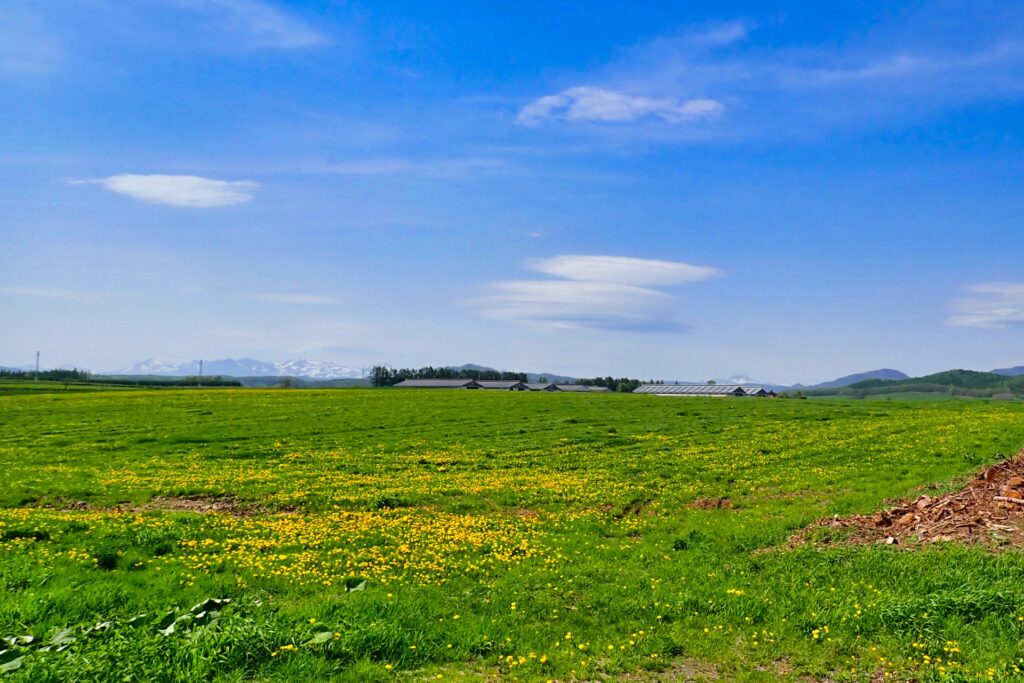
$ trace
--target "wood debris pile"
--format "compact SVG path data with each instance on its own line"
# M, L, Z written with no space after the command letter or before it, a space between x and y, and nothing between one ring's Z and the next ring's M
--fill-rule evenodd
M821 520L790 538L789 546L793 547L811 542L825 544L832 542L849 543L877 543L913 546L928 543L951 541L982 544L994 548L1010 546L1024 547L1024 450L1015 457L983 470L961 490L934 497L923 495L915 500L875 514ZM827 529L835 529L837 534L828 534Z

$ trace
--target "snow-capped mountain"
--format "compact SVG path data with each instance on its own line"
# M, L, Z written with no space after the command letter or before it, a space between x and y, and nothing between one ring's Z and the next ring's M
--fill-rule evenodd
M274 364L276 370L275 375L319 379L359 378L363 375L361 369L344 366L332 362L322 361L313 361L300 359L287 361Z
M209 376L217 375L239 377L270 376L285 376L320 379L358 378L362 376L361 370L330 362L299 359L275 363L246 358L203 361L203 374ZM199 360L180 363L174 363L151 358L110 373L118 375L141 375L190 376L199 374Z

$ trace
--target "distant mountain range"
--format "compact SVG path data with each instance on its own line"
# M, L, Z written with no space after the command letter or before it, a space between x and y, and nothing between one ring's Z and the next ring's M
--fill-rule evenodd
M203 361L203 375L243 378L264 378L287 377L318 381L335 380L358 380L364 377L364 369L342 365L327 361L314 361L302 359L279 362L269 362L249 358L229 359ZM883 368L847 375L830 381L808 386L797 384L791 386L762 382L741 374L714 380L719 384L736 384L750 386L761 386L778 391L797 389L804 390L839 389L874 380L885 382L903 382L911 379L906 373L890 368ZM199 360L177 363L151 358L106 374L117 376L158 376L177 377L198 375L199 371ZM535 382L543 378L550 382L571 383L577 381L576 377L552 373L528 372L528 381ZM1008 377L1024 376L1024 365L992 370L986 374ZM470 363L452 367L457 370L495 371L495 368ZM0 365L0 370L30 372L35 368L29 366L15 367ZM267 380L260 380L261 385Z
M364 374L360 368L355 368L324 361L292 360L281 362L267 362L247 358L211 360L203 362L203 374L208 376L255 377L293 377L315 379L358 379ZM167 376L193 376L199 374L199 360L182 363L173 363L151 358L108 374L123 376L128 375Z
M873 379L884 380L891 380L895 381L909 379L908 375L898 370L884 368L876 370L852 374L830 381L817 384L807 388L819 389L844 387L864 381Z

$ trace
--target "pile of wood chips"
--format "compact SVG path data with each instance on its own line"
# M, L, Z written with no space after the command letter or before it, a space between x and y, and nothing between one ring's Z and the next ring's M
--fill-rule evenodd
M843 543L877 543L913 546L928 543L951 541L982 544L990 548L1024 547L1024 450L1019 455L983 470L961 490L936 497L921 496L914 501L874 514L821 520L790 538L790 548L805 544L812 540L819 544L832 542L829 536L817 530L830 528L838 530L836 541Z

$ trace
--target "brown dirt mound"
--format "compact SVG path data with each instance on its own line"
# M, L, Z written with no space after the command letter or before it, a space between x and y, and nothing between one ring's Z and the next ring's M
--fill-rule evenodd
M921 496L915 500L875 514L820 520L790 538L789 546L794 547L811 542L820 544L834 542L853 544L878 543L909 546L946 541L981 544L995 549L1009 546L1024 547L1024 450L1013 457L983 470L961 490L936 497ZM834 529L837 533L832 537L822 529Z

